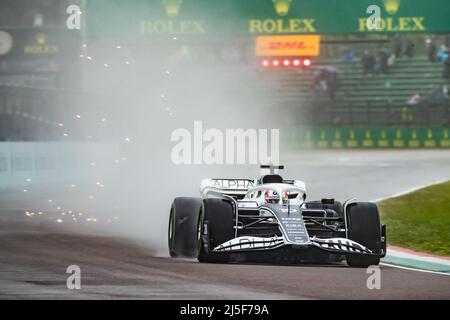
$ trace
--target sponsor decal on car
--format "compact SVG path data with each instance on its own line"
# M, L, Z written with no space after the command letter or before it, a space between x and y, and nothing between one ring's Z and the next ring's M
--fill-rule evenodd
M231 189L246 190L254 186L254 181L249 179L212 179L213 183L213 185L212 186L217 188L224 189Z

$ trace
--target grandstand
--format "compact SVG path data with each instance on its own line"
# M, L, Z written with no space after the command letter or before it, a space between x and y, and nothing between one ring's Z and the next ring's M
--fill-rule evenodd
M441 103L430 112L430 97L434 91L450 83L442 77L443 65L439 62L431 62L424 56L412 58L398 58L390 69L388 74L376 73L370 78L365 77L359 60L346 64L342 63L338 60L322 60L317 62L314 67L305 70L285 69L272 69L262 71L260 75L264 80L256 83L261 93L258 97L265 96L269 105L277 105L281 108L305 110L303 122L318 125L352 125L359 126L363 125L404 126L426 125L442 126L449 125L450 115L448 100L445 105ZM338 75L338 86L333 102L329 97L327 93L318 88L313 89L314 78L320 68L335 67ZM414 91L421 96L422 102L415 109L408 105L408 101Z
M5 13L0 25L0 42L7 44L0 55L0 141L94 140L107 135L97 121L108 117L120 119L122 127L128 125L121 114L139 114L141 108L167 114L172 121L187 121L177 111L191 109L189 115L202 115L215 108L231 117L232 111L241 112L242 126L247 126L249 117L261 126L281 128L298 132L330 132L328 139L358 130L383 130L404 129L412 140L418 128L424 132L436 130L439 141L435 146L450 147L449 133L450 117L448 92L449 81L443 77L443 62L429 62L427 43L433 43L435 50L450 51L450 36L446 0L430 0L426 5L420 0L410 0L406 6L402 1L363 0L354 5L341 5L346 1L292 0L287 8L284 1L238 1L179 1L175 2L136 0L140 5L129 6L125 0L116 0L112 6L109 0L87 1L81 11L90 11L83 23L83 32L66 28L66 19L56 12L64 12L71 1L42 0L33 2L35 7L28 7L29 0L9 1L0 3L0 13ZM379 59L380 50L387 54L388 49L397 56L387 74L376 72L370 77L364 75L361 59L362 51L369 50ZM384 26L381 31L368 30L365 23L368 5L380 6ZM317 77L323 69L336 70L337 84L331 95L328 83ZM352 50L357 58L348 63L342 63L341 58ZM419 95L419 101L409 102L413 92ZM58 8L55 12L47 10L47 2ZM413 48L414 53L405 57L407 48ZM362 139L376 133L364 131ZM371 146L361 142L358 146ZM83 114L81 122L77 116Z

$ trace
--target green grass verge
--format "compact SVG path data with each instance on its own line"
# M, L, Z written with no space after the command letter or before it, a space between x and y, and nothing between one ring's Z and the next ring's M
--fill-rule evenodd
M388 244L396 245L414 250L442 255L450 256L450 181L444 183L435 185L421 189L406 195L386 200L377 204L380 210L382 224L387 224L387 236Z

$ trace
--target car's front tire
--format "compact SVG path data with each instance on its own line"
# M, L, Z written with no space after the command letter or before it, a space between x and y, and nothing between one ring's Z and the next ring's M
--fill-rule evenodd
M233 206L232 202L227 200L214 198L208 198L203 200L199 215L198 226L198 253L197 257L200 262L221 263L225 263L229 261L229 254L224 252L211 252L211 250L223 243L234 238L233 217ZM205 244L202 236L205 230L205 224L208 229L207 231L208 235L209 243Z
M346 214L347 218L348 238L363 245L369 249L374 253L381 253L381 232L380 219L378 209L375 203L365 202L359 202L348 205ZM368 255L358 254L347 254L346 256L347 264L352 267L367 267L371 265L378 265L381 258Z
M171 257L177 257L181 256L195 258L197 254L197 226L199 211L201 204L201 198L178 197L173 200L170 212L168 236L169 253Z

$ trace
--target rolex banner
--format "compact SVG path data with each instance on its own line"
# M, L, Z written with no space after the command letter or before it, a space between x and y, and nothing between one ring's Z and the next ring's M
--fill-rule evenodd
M16 73L53 72L59 71L65 67L71 61L78 58L79 38L79 33L62 29L32 28L21 28L19 29L4 29L0 30L0 66L0 74L5 73L9 74Z
M86 19L86 31L89 36L108 37L143 37L177 35L266 35L298 34L327 34L390 33L403 32L418 33L450 32L450 0L275 0L87 0L84 18ZM376 23L376 28L367 23L368 18Z

